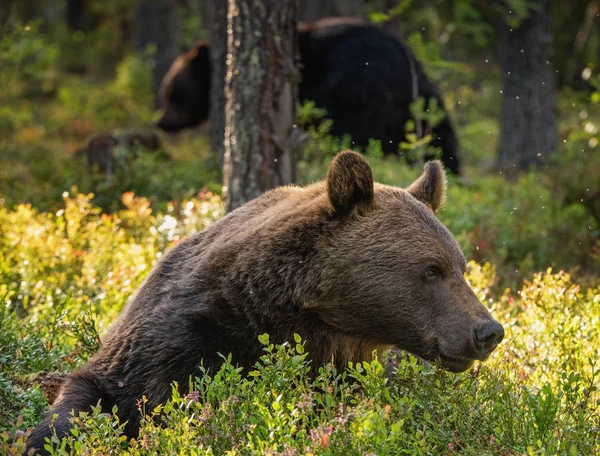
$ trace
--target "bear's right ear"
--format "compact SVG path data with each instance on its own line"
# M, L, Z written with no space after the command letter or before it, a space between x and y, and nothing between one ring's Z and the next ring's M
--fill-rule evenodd
M425 163L423 174L415 181L411 184L407 191L417 199L425 204L435 212L443 205L445 198L447 184L446 177L443 166L439 160L433 160Z
M340 215L345 215L351 212L355 208L362 214L369 210L372 206L374 201L374 182L372 170L366 159L361 155L350 150L345 150L336 155L329 167L327 175L327 188L329 200L333 207L335 214Z

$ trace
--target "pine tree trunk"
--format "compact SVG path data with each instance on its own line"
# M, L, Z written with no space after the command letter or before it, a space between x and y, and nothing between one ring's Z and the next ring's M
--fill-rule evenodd
M66 15L66 21L70 31L79 31L83 30L83 18L85 9L84 0L67 0Z
M3 27L11 16L13 12L13 7L16 0L0 0L0 27Z
M553 62L553 41L550 26L550 0L538 0L526 19L513 29L507 27L503 41L502 57L503 81L503 95L500 144L497 163L499 169L511 176L533 165L542 164L557 147L557 130L555 108L555 76Z
M203 25L208 30L211 43L210 57L211 71L210 110L209 114L210 124L210 139L211 151L219 157L221 167L223 164L224 147L225 103L225 77L227 46L227 22L228 4L227 0L196 0L200 11Z
M223 174L226 209L230 211L254 198L267 189L294 182L296 160L294 148L291 143L295 115L298 74L296 67L296 0L228 0L227 27L227 54L225 88L225 121Z
M224 146L225 110L225 82L227 47L227 20L228 4L226 0L222 0L213 2L210 14L211 34L211 73L210 116L210 138L212 151L219 157L221 165L223 164Z
M180 52L179 27L179 20L176 0L143 0L138 5L135 28L135 49L139 52L144 52L149 44L154 44L156 48L155 65L153 72L153 90L157 93L160 82L169 69L171 64Z

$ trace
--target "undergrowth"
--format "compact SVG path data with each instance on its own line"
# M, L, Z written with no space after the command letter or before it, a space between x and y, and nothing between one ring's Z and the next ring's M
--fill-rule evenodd
M478 296L505 326L508 336L490 360L461 375L451 374L406 355L399 360L398 373L388 382L385 355L370 363L351 365L342 373L329 366L311 366L299 338L283 346L273 346L264 335L265 355L251 372L241 372L226 353L223 369L190 379L192 392L182 397L174 384L172 401L150 411L140 401L140 412L144 417L139 439L128 442L114 416L96 412L77 417L69 441L52 441L54 454L362 454L594 454L600 451L600 395L598 391L600 346L600 291L597 285L583 288L568 273L550 271L534 274L517 289L500 289L497 270L489 263L470 262L467 277ZM26 205L0 210L0 297L3 301L0 325L0 453L20 454L28 428L37 424L48 409L38 373L67 373L84 363L98 349L99 338L166 248L222 216L220 199L210 195L169 206L164 213L153 213L148 200L127 194L122 198L125 209L109 215L102 213L90 203L91 195L64 195L64 207L53 214L41 213Z

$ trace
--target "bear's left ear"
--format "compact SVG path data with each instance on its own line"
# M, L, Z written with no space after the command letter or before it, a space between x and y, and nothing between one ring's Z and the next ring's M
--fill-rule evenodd
M361 155L350 150L346 150L338 153L334 158L328 170L327 179L327 188L329 200L333 207L335 213L339 215L344 215L349 213L355 208L362 214L371 209L374 201L374 183L372 170L366 159Z
M407 191L417 199L429 206L435 212L443 205L445 198L447 182L446 177L442 163L438 160L425 162L423 174L415 181L410 186Z

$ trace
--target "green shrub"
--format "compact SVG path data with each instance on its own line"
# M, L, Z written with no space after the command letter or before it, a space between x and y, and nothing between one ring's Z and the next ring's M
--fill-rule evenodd
M152 109L154 97L152 86L152 66L151 59L145 55L127 55L116 65L116 75L113 79L103 84L79 78L71 78L70 83L60 88L58 95L58 100L62 106L62 112L58 119L66 122L76 119L86 118L93 123L94 129L101 129L124 128L137 125L147 125L155 119L156 115Z
M458 54L487 47L493 35L471 0L458 0L450 11L403 0L390 15L402 15L410 45L439 84L458 131L466 179L451 179L447 205L439 214L470 259L468 278L477 295L504 324L508 335L491 359L464 374L453 375L408 356L400 359L396 378L386 381L386 356L337 372L330 366L311 366L299 338L283 346L273 346L264 335L265 355L249 373L241 372L229 356L222 369L190 380L191 392L183 397L175 384L171 401L152 411L139 404L144 418L139 439L127 443L121 422L97 409L75 419L70 441L53 439L54 454L350 454L600 454L600 399L598 391L600 323L598 277L600 254L598 119L600 80L593 74L589 81L596 90L589 96L563 90L558 100L561 146L549 167L530 172L513 183L481 172L494 162L501 100L500 79L491 61L469 55L463 64L449 61ZM90 14L103 18L91 32L69 33L65 27L7 21L0 34L0 312L0 454L22 454L25 432L49 410L37 373L66 373L80 367L98 348L101 336L166 248L222 216L219 186L218 160L208 154L207 139L185 133L164 141L173 162L165 163L148 154L133 162L124 150L117 150L118 170L113 178L96 175L71 159L91 133L146 126L157 118L151 86L152 53L134 56L122 40L120 19L131 20L136 1L91 2ZM300 109L297 121L308 129L311 137L298 166L302 184L321 179L334 153L352 146L351 138L333 139L323 112L307 102ZM421 166L408 167L404 159L382 156L380 143L374 140L365 148L377 181L406 187L420 172ZM427 149L428 138L418 139L410 122L403 152L417 162ZM183 21L183 41L190 46L200 23L196 4ZM521 18L523 0L511 2ZM572 275L547 270L571 269ZM421 105L413 108L426 117ZM451 50L441 40L452 40Z
M581 95L567 92L559 100L561 107L567 112L576 110L577 116L572 114L563 124L563 134L565 138L557 153L551 157L551 168L549 174L550 185L556 196L566 205L582 205L596 221L591 228L596 231L600 230L600 174L600 124L597 120L600 115L600 75L595 75L591 81L597 87L588 99L581 100Z
M516 292L509 289L499 296L495 292L498 270L489 264L470 262L467 276L477 295L506 327L507 337L490 360L456 376L407 356L400 358L397 374L390 383L385 378L386 357L351 366L341 373L329 366L311 366L299 337L280 347L270 343L267 336L261 337L266 353L250 372L241 372L229 356L220 372L210 372L191 380L192 391L183 397L175 384L171 401L154 410L146 410L143 402L139 403L144 417L139 439L128 443L122 433L122 424L98 410L77 418L69 442L53 442L57 455L86 453L167 454L502 454L593 454L600 451L600 396L598 392L600 340L600 289L596 286L585 289L565 273L538 273ZM123 196L124 209L107 216L91 205L91 195L65 196L63 208L55 213L42 213L24 204L12 210L0 208L0 297L3 302L0 318L0 453L17 454L23 447L25 430L40 420L48 408L32 374L39 372L69 372L84 362L96 351L99 336L115 318L162 252L179 239L199 230L223 214L219 199L213 196L168 206L165 213L152 212L148 200L128 194Z
M549 187L543 174L533 172L523 176L515 183L508 185L501 175L484 177L463 186L450 186L446 205L438 215L458 240L466 256L481 261L490 261L498 267L506 283L514 285L524 276L549 266L593 272L598 265L594 255L594 246L598 241L598 231L589 229L596 224L591 216L580 203L566 205Z
M517 293L508 292L491 306L507 327L507 338L492 359L464 374L454 375L434 367L427 367L411 356L401 358L394 378L390 382L385 375L385 359L351 365L342 374L330 366L314 366L308 363L302 342L297 335L291 345L273 346L266 335L260 336L266 351L253 370L244 375L229 356L220 370L191 380L191 393L181 396L174 384L172 400L154 410L145 410L143 400L139 405L144 417L139 438L126 446L118 420L96 412L77 418L70 440L73 450L63 441L54 454L79 454L83 451L108 453L118 451L134 455L157 454L426 454L595 454L600 448L600 395L598 391L600 370L596 362L600 349L594 342L600 337L598 318L599 289L582 290L564 273L539 273ZM491 269L470 263L469 268L479 294L493 281Z
M409 120L406 125L406 139L398 145L398 155L385 160L380 140L371 139L364 150L354 144L349 134L341 138L333 137L330 133L334 121L325 118L326 111L315 106L314 102L308 101L303 103L300 107L297 114L297 124L308 132L308 140L298 162L298 172L300 184L308 184L322 179L333 156L343 149L350 149L364 153L368 158L374 169L374 176L377 181L386 182L390 180L388 165L392 165L394 170L400 170L403 163L414 163L427 155L434 157L439 156L441 151L431 146L432 137L431 130L444 119L444 114L434 100L429 107L425 110L425 98L419 97L410 107L411 112L415 118L421 119L426 128L417 130L415 121ZM380 178L380 174L387 174L388 178ZM386 164L382 167L377 166L382 163ZM407 175L406 171L400 174Z
M52 93L56 87L58 76L57 62L60 55L60 48L54 43L49 43L45 36L39 32L41 21L33 21L25 24L13 19L0 26L0 71L0 85L3 89L0 93L0 100L4 101L8 98L15 99L21 96L32 96Z

